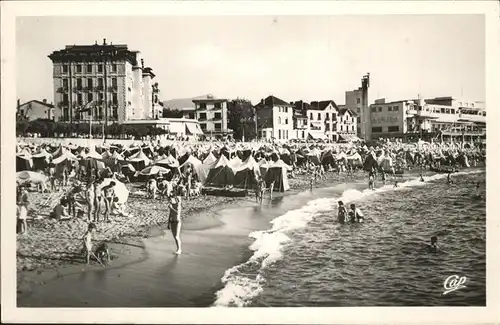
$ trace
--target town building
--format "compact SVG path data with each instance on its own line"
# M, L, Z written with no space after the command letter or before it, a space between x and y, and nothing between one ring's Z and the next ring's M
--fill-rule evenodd
M302 101L298 101L294 103L295 108L294 119L294 128L296 128L297 139L321 139L335 142L343 140L354 140L356 138L356 114L348 108L339 109L336 103L332 100L314 101L309 104Z
M369 95L368 91L370 84L370 72L361 78L361 87L355 90L345 92L345 105L338 105L339 109L348 109L357 116L356 127L356 132L357 136L365 141L371 139L371 127L370 123L369 100Z
M41 100L43 101L36 100L32 100L22 104L21 105L19 99L18 102L16 116L16 120L26 120L31 121L39 119L55 120L54 113L55 109L53 103L48 103L46 99Z
M383 99L378 99L370 107L371 132L373 139L386 137L397 138L408 138L417 137L429 140L469 142L484 140L486 135L486 112L483 102L464 101L450 97L441 97L426 99L415 99L387 102Z
M103 44L85 45L68 45L63 49L55 51L48 56L53 61L53 74L55 114L56 121L66 121L72 123L84 120L88 121L92 117L93 121L102 122L106 124L114 122L120 123L130 120L150 119L161 118L163 109L159 100L159 91L158 84L153 82L155 75L150 67L144 66L144 61L140 52L128 50L127 45L115 45L106 43L105 38ZM90 108L90 112L80 112L80 110Z
M149 127L153 126L165 130L169 134L180 137L188 137L197 139L203 135L203 131L201 129L198 121L194 119L176 118L159 118L157 119L152 119L132 120L124 121L123 124L128 125L138 126L139 125Z
M280 141L294 139L296 136L294 128L293 111L294 105L284 101L272 95L266 98L261 100L258 104L254 106L257 117L257 134L260 139L275 140Z
M218 137L225 136L233 132L228 127L228 111L227 107L228 101L227 99L217 98L210 94L202 97L198 97L192 100L195 106L195 118L199 121L201 129L205 134L206 136L213 137ZM192 112L186 109L186 114L191 114Z

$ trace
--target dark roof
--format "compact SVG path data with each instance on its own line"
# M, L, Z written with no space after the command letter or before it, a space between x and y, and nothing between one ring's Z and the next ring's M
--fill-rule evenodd
M54 62L66 62L70 61L75 62L90 62L95 61L100 62L104 60L104 58L111 61L122 60L127 60L134 66L138 65L137 56L136 57L137 51L129 51L127 45L97 44L91 45L68 45L63 49L52 52L48 57Z
M316 110L325 110L328 106L331 102L333 106L333 107L338 110L339 109L336 103L332 100L325 100L323 101L315 101L311 102L311 108L309 109Z
M358 115L355 112L348 108L344 108L340 109L340 114L344 115L343 114L348 111L351 115L351 116L355 117Z
M255 108L262 108L278 106L284 106L293 107L293 104L288 103L283 100L271 95L264 99L256 105L255 104Z
M45 103L42 101L36 100L33 100L26 102L20 105L21 106L23 106L30 103L35 102L41 105L43 105L50 108L54 108L54 105L49 103Z

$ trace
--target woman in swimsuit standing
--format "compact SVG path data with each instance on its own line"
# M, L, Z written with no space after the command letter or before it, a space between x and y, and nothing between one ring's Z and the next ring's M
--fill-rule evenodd
M175 254L179 255L182 253L180 236L181 226L182 221L181 218L181 200L180 196L176 195L171 197L169 206L170 214L169 212L168 228L171 229L177 248Z

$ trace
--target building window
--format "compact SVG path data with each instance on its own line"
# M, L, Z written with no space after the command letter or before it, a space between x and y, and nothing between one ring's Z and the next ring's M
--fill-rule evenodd
M199 120L206 120L207 118L206 113L200 113L199 118Z
M103 78L98 78L98 87L99 89L103 89Z
M77 104L79 105L83 105L83 97L81 93L78 93L77 96Z
M326 113L326 119L329 120L329 113Z
M67 65L63 65L62 68L63 73L68 73L68 66Z
M93 89L93 80L90 78L88 78L87 81L87 87L89 91Z
M112 101L113 105L117 105L118 103L118 95L115 93L113 93L112 96Z
M75 81L77 81L77 90L81 90L82 88L82 79L79 78Z
M392 111L392 106L388 106L388 110L389 112Z
M215 128L216 130L220 130L221 128L221 123L215 123Z
M82 65L78 64L77 66L76 64L76 73L82 73Z
M317 120L321 120L321 113L318 113L317 116Z
M359 98L357 98L356 101L357 104L360 104L361 103L361 99Z
M112 64L111 67L111 71L113 72L117 72L117 65L116 64Z
M98 95L98 99L99 103L102 103L104 100L104 95L103 93L99 93Z
M373 113L377 112L377 107L371 107L371 112Z
M221 119L222 117L221 113L215 113L214 115L214 119Z
M87 73L92 73L92 65L90 64L88 64L86 69L87 71Z
M113 89L117 89L117 78L112 78L112 87Z
M281 129L277 130L279 131L278 134L278 136L279 134L278 139L281 139Z
M103 73L103 66L104 65L100 64L98 66L98 73Z
M382 112L382 107L378 107L378 112Z
M89 93L88 92L87 97L89 103L93 101L93 93Z
M282 124L282 120L280 115L278 118L278 124L282 125L280 124Z
M283 124L288 125L288 120L289 119L285 118L285 123Z
M221 109L221 103L214 103L214 108L217 109Z
M67 89L68 87L68 79L63 79L63 88Z
M207 127L208 126L204 123L200 123L200 128L205 131Z
M343 129L343 125L340 125L340 130L342 133Z
M372 127L372 133L381 133L382 131L382 127Z
M288 113L288 107L284 107L284 112L287 113ZM288 139L288 136L287 137Z
M388 128L388 132L399 132L399 126L389 126Z
M63 104L66 105L69 103L69 95L67 94L63 94Z
M399 106L394 106L393 108L393 112L395 112L399 111Z
M200 103L199 105L199 109L206 109L206 103Z
M313 114L311 111L310 115L310 119L313 120Z

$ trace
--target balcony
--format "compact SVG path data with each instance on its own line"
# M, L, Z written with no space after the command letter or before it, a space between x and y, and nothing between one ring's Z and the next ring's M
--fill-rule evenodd
M207 121L206 115L205 117L200 117L202 116L198 117L198 121Z
M117 92L118 88L117 85L114 85L109 87L109 91L113 92Z
M437 119L439 117L437 113L430 112L428 111L421 110L417 112L417 115L420 117L426 118Z
M408 109L406 112L407 115L415 115L419 112L417 110L413 109Z
M102 91L104 89L103 85L99 85L95 87L94 90L97 91Z

